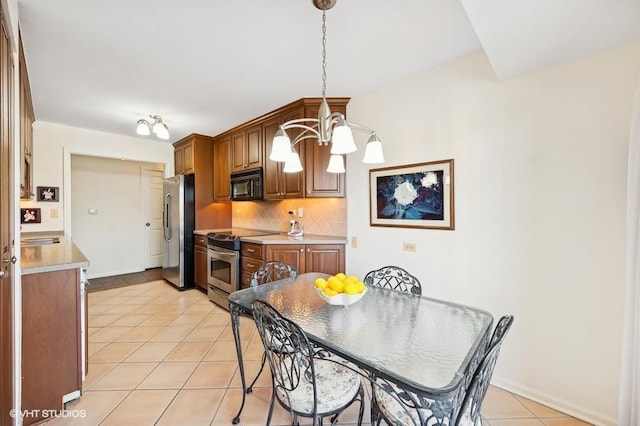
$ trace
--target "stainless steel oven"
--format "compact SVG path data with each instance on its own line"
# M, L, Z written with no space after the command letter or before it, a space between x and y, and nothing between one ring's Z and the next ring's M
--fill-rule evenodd
M208 249L208 261L207 266L208 296L210 300L219 305L226 308L228 307L228 295L238 289L239 277L239 251L233 250L209 244Z
M231 228L208 233L208 257L207 268L208 294L209 300L228 310L228 295L240 289L240 238L273 234L277 234L277 231L256 230L237 228Z

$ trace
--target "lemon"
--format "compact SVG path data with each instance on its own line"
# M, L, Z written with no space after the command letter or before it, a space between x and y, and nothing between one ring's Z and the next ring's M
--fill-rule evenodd
M341 293L343 292L345 283L336 277L330 277L328 280L328 287L337 292L337 293Z
M339 293L335 291L328 287L327 287L322 290L323 294L324 294L329 297L332 297L338 294Z
M315 287L322 290L323 289L327 287L328 283L324 278L317 278L314 283Z
M366 285L361 281L357 281L356 286L357 284L358 289L358 293L362 293L366 288Z
M350 275L346 277L345 281L348 280L353 280L357 282L358 280L359 282L359 278L357 276L353 275Z
M339 273L335 275L334 276L334 277L341 281L344 281L346 277L347 276L343 273Z
M344 293L348 295L355 295L360 293L361 292L359 287L357 283L357 281L351 281L344 285Z

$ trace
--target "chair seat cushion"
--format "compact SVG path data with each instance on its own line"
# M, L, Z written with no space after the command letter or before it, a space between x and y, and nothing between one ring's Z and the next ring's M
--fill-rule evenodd
M329 413L347 406L356 396L361 384L360 375L339 363L314 358L314 364L316 376L316 384L318 403L318 414ZM276 394L279 400L286 406L290 406L295 412L311 414L313 410L313 389L311 383L303 379L295 390L289 393L288 397L283 389L276 387Z
M380 412L385 420L394 426L401 425L418 425L421 423L416 409L406 406L398 401L396 398L379 387L374 385L373 390L374 398ZM399 390L393 386L396 391Z

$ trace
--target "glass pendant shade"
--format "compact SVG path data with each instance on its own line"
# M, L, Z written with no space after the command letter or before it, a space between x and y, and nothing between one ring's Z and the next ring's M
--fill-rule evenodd
M138 120L137 124L136 133L139 135L145 136L150 135L150 131L149 124L146 120Z
M159 130L156 132L155 132L158 138L165 140L169 139L169 133L168 128L165 123L161 123Z
M274 137L271 150L269 157L270 160L280 162L286 162L292 154L290 139L286 133L283 129L278 129Z
M331 154L348 154L357 150L353 137L352 130L344 118L340 118L333 129L331 144Z
M365 153L363 160L363 163L372 164L380 164L385 162L382 148L382 144L380 140L374 133L369 139L366 146Z
M162 132L162 123L159 121L157 119L152 128L152 132L157 135Z
M336 154L332 154L330 157L329 163L327 168L327 172L334 173L345 173L344 159L342 155Z
M292 173L301 172L303 169L298 152L294 151L290 153L284 165L283 172L288 173Z

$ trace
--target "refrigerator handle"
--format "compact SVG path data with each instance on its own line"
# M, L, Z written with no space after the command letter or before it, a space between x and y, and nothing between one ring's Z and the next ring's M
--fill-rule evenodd
M168 242L172 238L171 231L170 222L171 224L170 215L171 193L166 193L165 198L163 215L164 229L164 239Z

